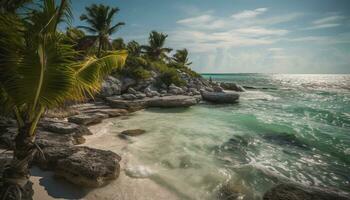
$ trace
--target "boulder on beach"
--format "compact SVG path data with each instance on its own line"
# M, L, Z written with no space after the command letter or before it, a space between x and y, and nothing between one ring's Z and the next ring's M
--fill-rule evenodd
M210 92L202 90L201 91L201 95L203 100L214 103L235 103L237 102L239 98L239 94L232 92Z
M329 189L323 188L318 188L312 187L302 186L291 184L280 184L266 192L264 195L263 200L350 200L350 194L348 193L343 192L339 191L334 191Z
M43 147L44 158L36 156L33 163L43 169L55 170L55 176L61 177L77 185L85 187L99 187L108 183L108 181L118 178L120 171L120 166L119 164L121 157L113 152L80 146L62 145L55 145L53 146Z
M127 130L123 131L120 133L121 135L132 136L136 136L144 134L146 131L142 129L130 129L132 130Z
M56 169L55 170L55 174L60 177L62 177L75 184L86 187L99 187L105 185L109 181L118 178L120 171L120 167L119 162L122 158L120 156L110 151L106 151L97 149L93 149L88 147L79 147L74 149L74 153L69 156L58 160Z

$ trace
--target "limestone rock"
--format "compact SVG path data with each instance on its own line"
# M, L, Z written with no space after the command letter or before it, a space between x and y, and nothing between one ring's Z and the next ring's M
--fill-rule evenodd
M209 92L202 90L201 93L202 99L209 102L218 103L234 103L238 101L239 97L240 96L236 93L230 92Z
M108 115L106 114L80 114L78 115L72 116L68 118L68 121L71 122L82 125L87 125L96 124L102 122L103 119L108 118Z
M146 131L142 129L132 129L130 130L126 130L121 132L121 135L132 136L136 136L144 134Z

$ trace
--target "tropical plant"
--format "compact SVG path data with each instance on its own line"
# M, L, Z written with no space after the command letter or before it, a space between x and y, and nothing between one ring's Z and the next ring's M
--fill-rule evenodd
M81 28L95 35L95 41L98 42L98 48L97 57L101 57L101 50L111 49L111 45L109 40L109 36L115 33L122 26L126 24L123 22L119 22L112 26L112 22L114 15L118 13L119 8L115 7L113 8L106 6L102 4L97 5L93 4L90 6L85 8L87 13L80 16L80 20L85 21L89 26L78 26L78 28Z
M81 40L85 37L86 37L85 33L81 30L76 28L69 27L71 28L67 28L66 33L67 39L69 43L74 44L78 44L80 40Z
M116 38L118 39L114 39L112 42L112 49L115 50L122 50L126 49L126 46L123 39L121 38Z
M127 48L126 48L128 51L129 56L133 56L137 57L141 55L141 47L139 43L133 40L134 41L130 41L127 45Z
M58 3L53 0L43 0L42 4L33 12L28 13L25 17L21 18L12 14L0 14L0 105L2 114L6 112L15 117L18 128L18 132L15 137L13 159L10 165L6 166L1 178L0 199L20 199L29 183L29 164L36 152L42 152L35 142L36 128L41 116L45 110L59 106L68 100L82 100L98 91L103 78L115 68L123 66L128 53L122 52L114 53L102 58L89 57L82 61L75 61L76 51L64 41L65 35L56 31L58 23L64 21L69 15L70 11L68 1L62 0Z
M0 3L0 13L4 13L6 12L11 13L15 13L17 9L22 7L26 4L32 2L32 0L1 0Z
M175 54L173 56L172 60L177 64L181 66L187 67L193 63L191 62L189 62L188 53L187 49L183 49L181 50L177 50Z
M156 31L152 31L149 36L149 45L145 45L141 47L144 49L144 53L152 60L162 60L168 58L167 53L169 53L173 50L170 48L166 48L164 47L166 38L168 37L168 35L161 33L160 33Z

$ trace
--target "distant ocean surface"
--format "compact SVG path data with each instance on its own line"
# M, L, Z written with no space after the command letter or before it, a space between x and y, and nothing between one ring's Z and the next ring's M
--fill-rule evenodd
M229 185L244 199L261 199L264 192L276 184L283 182L294 182L307 185L335 188L346 191L350 191L350 75L294 75L272 74L207 74L203 77L218 81L234 82L254 89L249 89L241 94L239 103L232 105L221 105L201 104L188 109L148 109L137 113L129 119L116 123L112 126L112 130L117 132L126 128L139 128L147 130L147 134L133 138L128 147L130 155L134 158L129 163L128 173L138 174L143 177L148 177L175 192L183 199L213 199L223 185Z

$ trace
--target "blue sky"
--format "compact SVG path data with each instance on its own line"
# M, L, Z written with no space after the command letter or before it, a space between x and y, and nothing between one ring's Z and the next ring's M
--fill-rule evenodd
M187 48L190 52L190 58L193 62L191 67L195 70L201 72L232 73L242 73L246 72L259 73L350 73L350 0L344 0L198 0L103 0L73 0L73 10L75 18L73 25L81 25L79 17L84 11L84 7L94 3L102 3L107 5L120 7L120 11L116 17L115 22L122 21L127 24L111 38L123 37L126 41L135 40L141 43L146 43L149 32L155 30L167 33L169 37L166 45L174 49Z

